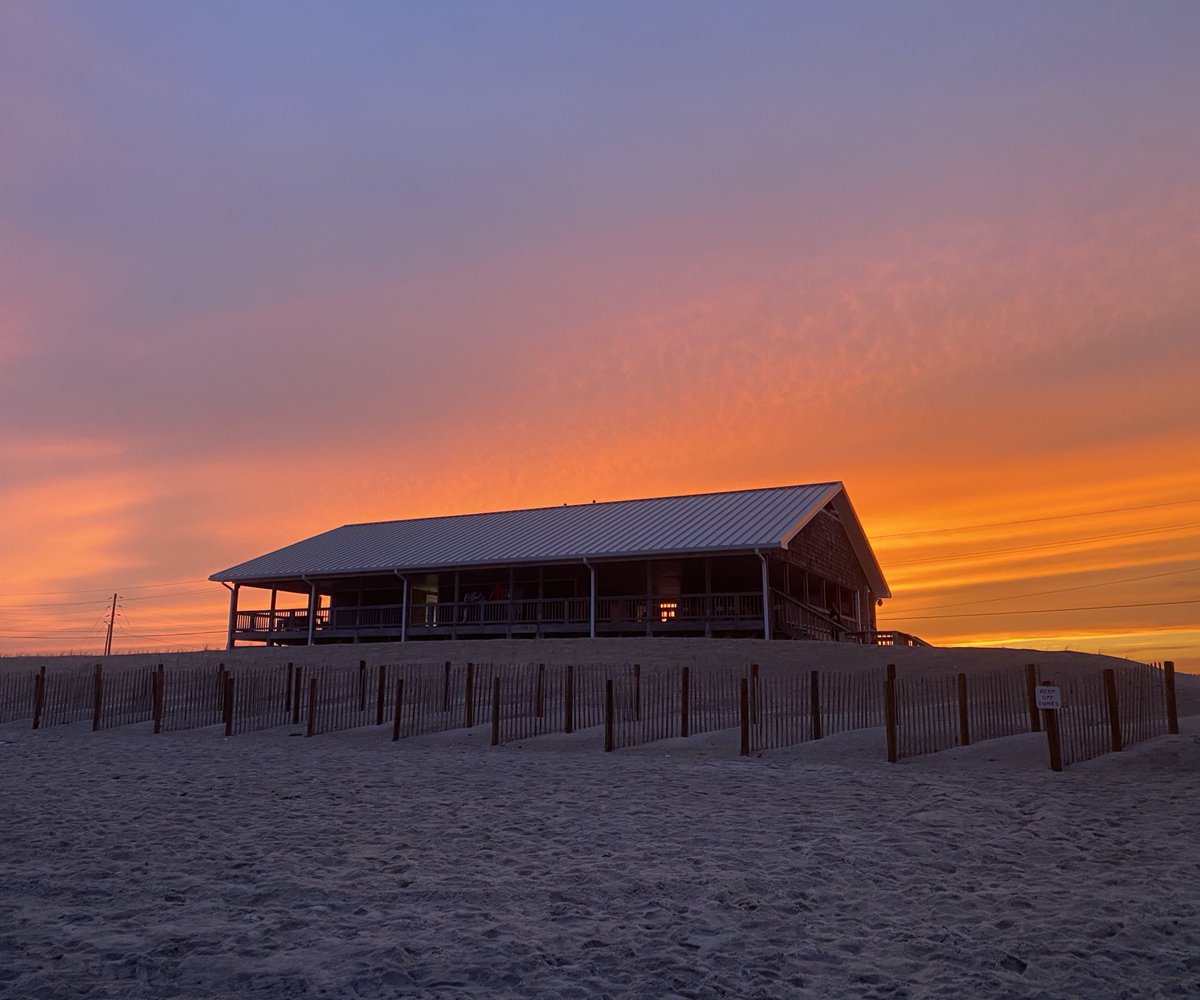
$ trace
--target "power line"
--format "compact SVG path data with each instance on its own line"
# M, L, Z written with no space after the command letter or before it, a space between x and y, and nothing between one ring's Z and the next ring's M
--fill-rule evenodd
M998 555L1072 546L1095 541L1110 541L1116 539L1145 536L1200 527L1200 522L1130 532L1126 532L1057 541L1024 546L1012 546L1004 548L967 553L962 553L927 559L908 560L889 563L889 567L899 567L958 562L983 556Z
M876 540L895 538L913 537L934 534L945 534L949 532L976 530L986 528L1015 526L1084 517L1097 516L1105 514L1129 512L1200 503L1200 498L1152 504L1108 509L1009 521L920 530L871 536Z
M76 607L87 606L98 607L108 603L95 600L90 600L86 601L64 602L56 602L52 603L40 602L36 604L22 605L0 605L0 612L16 610L37 610L43 608L68 607Z
M94 593L111 593L111 588L105 587L103 588L88 588L72 590L63 590L36 592L20 592L4 594L0 594L0 600L15 597L70 595ZM139 590L194 585L210 581L194 578L188 580L152 583L122 587L125 590Z
M221 596L222 592L214 588L209 588L202 590L196 590L180 592L175 594L165 595L158 594L149 596L142 596L126 597L123 599L133 602L150 602L158 600L174 600L191 596L203 595L216 596Z
M1135 582L1142 582L1147 580L1196 572L1200 572L1200 567L1191 567L1185 569L1124 579L1057 589L964 602L956 604L929 606L912 609L914 611L941 610L949 608L966 607L975 605L1065 593L1086 589L1092 589Z
M1151 608L1200 604L1200 599L1192 600L1170 601L1078 607L980 612L966 612L953 614L935 615L897 615L898 620L929 620L955 618L963 618L1043 614L1106 610Z

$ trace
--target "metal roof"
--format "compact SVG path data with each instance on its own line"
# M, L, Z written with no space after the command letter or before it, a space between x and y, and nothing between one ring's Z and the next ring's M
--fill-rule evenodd
M886 583L840 482L728 492L346 525L212 574L212 581L243 582L480 567L491 565L690 555L786 547L798 531L825 506L833 502L876 593L888 597Z

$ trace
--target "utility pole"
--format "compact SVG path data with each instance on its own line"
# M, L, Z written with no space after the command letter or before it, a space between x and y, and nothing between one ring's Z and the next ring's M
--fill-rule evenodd
M110 615L108 622L107 634L104 651L104 656L107 657L111 655L112 641L118 595L115 592L112 599L112 605Z

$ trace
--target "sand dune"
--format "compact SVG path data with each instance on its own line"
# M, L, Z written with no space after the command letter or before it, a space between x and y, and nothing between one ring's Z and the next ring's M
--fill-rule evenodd
M217 728L153 735L145 724L92 733L86 723L31 732L26 723L0 726L0 996L7 997L868 997L1161 997L1200 995L1200 718L1184 718L1181 732L1054 773L1035 733L888 765L876 730L851 733L749 759L738 758L736 731L601 753L593 731L490 747L485 727L392 742L376 727L304 739L288 727L224 739ZM910 669L999 662L1007 651L860 650L815 644L776 644L793 657L868 666L889 654ZM1181 708L1195 712L1193 679L1181 677ZM737 649L770 665L775 648ZM1055 669L1085 669L1068 654Z

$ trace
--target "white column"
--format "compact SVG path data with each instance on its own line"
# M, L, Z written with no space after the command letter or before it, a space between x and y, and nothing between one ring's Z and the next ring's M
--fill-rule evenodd
M766 557L756 550L761 562L764 638L768 640L772 639L771 632L771 615L768 566Z
M238 610L238 601L240 584L236 583L230 589L231 594L227 636L227 649L232 650L235 646L235 637L236 621Z
M268 629L269 637L267 641L268 646L274 646L273 636L276 626L277 592L277 588L271 588L271 594L268 624Z
M588 565L590 576L589 628L589 636L592 640L596 638L596 621L597 599L596 572L595 567L585 560L585 564Z
M409 608L409 589L407 577L402 577L403 586L401 636L400 642L405 642L407 639L407 624Z

